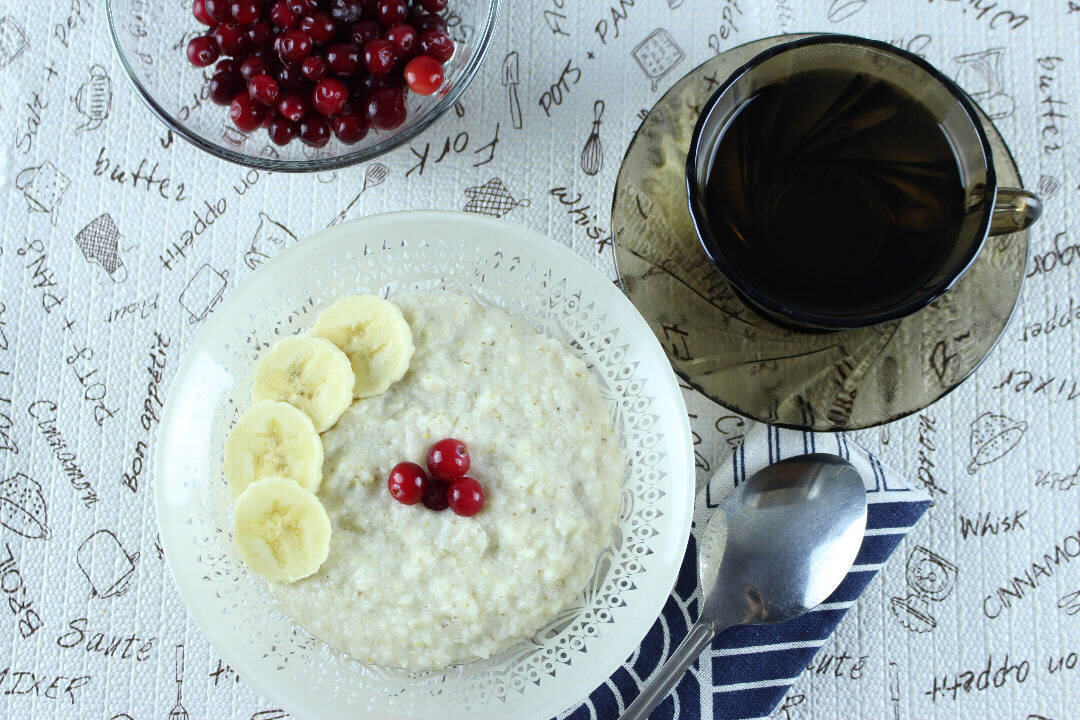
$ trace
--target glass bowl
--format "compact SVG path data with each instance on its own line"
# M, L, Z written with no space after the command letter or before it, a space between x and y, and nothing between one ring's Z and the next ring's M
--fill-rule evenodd
M547 719L574 705L605 681L632 654L656 620L676 580L688 540L694 496L694 467L690 429L681 391L662 348L644 320L617 287L579 255L533 231L504 222L462 213L423 211L372 216L324 230L273 258L224 298L187 349L170 390L158 437L154 479L157 516L166 559L190 613L223 658L258 692L303 720L365 717L374 720L439 717L443 720ZM391 297L408 291L442 289L469 294L482 303L497 306L565 344L595 373L626 459L619 515L610 546L597 557L591 578L574 604L528 638L495 657L434 672L410 672L362 664L311 636L286 615L264 583L245 570L230 541L232 497L221 478L223 440L240 409L247 408L255 361L276 338L310 327L321 307L348 293L369 292Z
M289 172L310 172L334 169L366 162L413 139L455 103L476 73L485 56L497 23L500 0L452 0L444 14L456 46L453 57L444 65L445 82L438 92L426 97L407 92L408 117L403 125L390 131L372 129L364 139L350 146L334 138L323 148L315 149L295 140L283 147L273 144L262 128L249 133L238 130L228 118L228 109L209 101L207 83L214 67L196 68L188 63L185 52L188 40L207 29L193 17L190 0L155 2L151 0L106 0L106 9L114 45L129 80L148 107L174 133L218 158L260 169Z

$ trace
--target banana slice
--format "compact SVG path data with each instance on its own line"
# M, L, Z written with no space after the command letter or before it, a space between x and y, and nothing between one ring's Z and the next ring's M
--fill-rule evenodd
M330 428L351 404L354 378L348 357L331 342L322 338L301 336L285 338L275 343L256 365L252 394L253 402L271 400L289 403L309 416L317 432L322 432Z
M309 417L303 412L284 402L265 400L248 409L240 418L227 437L224 448L224 474L230 490L236 498L253 482L268 477L283 477L294 481L307 491L316 492L321 482L324 453L321 439Z
M271 581L291 583L315 574L328 556L331 534L330 520L319 499L290 479L271 476L250 484L237 499L233 516L233 538L244 562L255 573Z
M343 297L325 309L318 317L311 335L328 339L349 357L355 377L353 396L359 398L380 395L407 372L414 350L411 329L397 305L373 295L355 295Z

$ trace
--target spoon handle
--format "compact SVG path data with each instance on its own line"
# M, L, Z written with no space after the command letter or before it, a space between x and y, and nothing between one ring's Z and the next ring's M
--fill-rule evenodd
M641 693L627 709L620 720L645 720L656 706L663 700L689 667L699 656L715 635L715 629L711 622L700 620L692 626L687 636L661 668L659 673L647 684Z

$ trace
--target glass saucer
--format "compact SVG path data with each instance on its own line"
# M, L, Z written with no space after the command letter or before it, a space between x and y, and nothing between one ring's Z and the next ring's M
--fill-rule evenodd
M687 204L685 165L691 133L704 103L732 72L763 50L807 35L787 35L762 39L727 51L707 61L680 80L655 104L631 141L617 177L612 210L613 249L621 287L658 336L677 374L695 389L735 412L770 424L822 431L853 430L887 423L923 409L954 389L982 363L1001 336L1017 303L1027 263L1028 232L989 238L973 264L953 288L930 306L903 319L868 328L827 333L806 333L775 326L748 307L706 258L692 227ZM991 142L999 186L1022 187L1018 170L1000 134L981 110L979 114Z

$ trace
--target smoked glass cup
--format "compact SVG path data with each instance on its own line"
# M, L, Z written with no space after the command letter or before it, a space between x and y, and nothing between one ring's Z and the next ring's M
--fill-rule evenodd
M687 159L686 176L690 213L697 236L708 258L749 305L779 325L810 331L828 331L866 327L905 317L927 306L952 287L973 262L988 236L1008 234L1027 228L1041 216L1041 202L1035 195L1023 189L998 187L991 147L972 100L954 83L921 58L884 43L851 36L823 35L784 43L759 54L733 73L707 101L694 130ZM806 71L834 71L852 75L861 74L893 84L914 97L940 123L957 161L963 186L964 218L950 253L932 275L905 297L874 307L826 314L776 299L760 289L745 268L737 267L727 249L734 240L710 226L706 183L717 147L735 114L761 89ZM829 223L829 213L843 213L846 199L838 196L832 206L822 209L820 217L806 217L806 223Z

